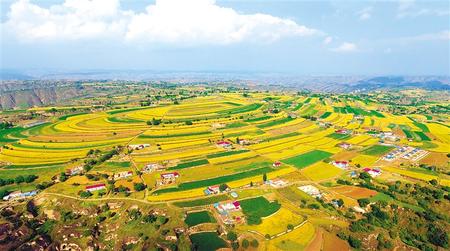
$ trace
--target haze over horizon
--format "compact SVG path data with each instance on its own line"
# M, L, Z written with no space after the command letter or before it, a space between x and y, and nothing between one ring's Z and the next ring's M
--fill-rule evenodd
M371 1L268 1L160 0L155 1L85 0L6 0L1 2L1 69L69 70L84 70L88 69L176 71L285 73L303 75L450 75L450 29L449 25L450 5L448 1L389 1L385 2Z

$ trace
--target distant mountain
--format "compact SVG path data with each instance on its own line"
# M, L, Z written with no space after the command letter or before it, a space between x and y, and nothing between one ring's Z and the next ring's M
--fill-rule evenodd
M429 90L450 90L450 83L444 81L435 79L419 79L400 77L376 77L368 79L361 80L354 84L349 85L351 89L356 90L366 91L370 91L380 89L396 89L415 88L419 88Z
M33 79L33 77L22 73L21 72L6 70L0 70L0 80L28 80Z

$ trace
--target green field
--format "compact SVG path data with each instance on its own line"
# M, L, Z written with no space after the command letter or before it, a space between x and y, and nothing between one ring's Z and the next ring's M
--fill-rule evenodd
M182 183L177 187L173 187L161 189L154 192L155 194L159 194L171 192L182 191L214 185L225 183L250 177L267 173L274 171L275 170L267 166L262 168L252 170L219 177L208 179Z
M351 137L350 135L346 134L333 133L326 136L327 137L340 140L342 139L346 139Z
M331 112L327 112L323 113L320 117L322 119L324 119L330 116L331 114Z
M374 145L362 151L363 155L364 154L375 156L379 156L383 155L387 153L393 149L395 148L392 146L378 145Z
M252 225L261 223L261 217L266 217L276 212L280 209L281 205L276 201L270 202L265 198L260 196L255 198L247 199L239 201L242 209L244 213L247 217L248 224Z
M330 157L332 154L324 151L318 150L313 150L313 151L298 155L297 156L282 160L282 162L287 164L292 165L300 169L308 166L326 158Z
M257 127L263 129L261 128L266 128L271 127L277 125L283 124L288 122L294 120L294 118L288 117L285 118L277 120L275 120L262 124L257 125Z
M243 121L247 122L256 122L266 120L272 118L271 116L260 116L262 117L250 118Z
M222 195L212 196L210 197L193 200L185 201L174 202L173 204L178 207L192 207L209 205L222 201L224 201L230 199L226 194L220 194Z
M216 250L220 248L224 248L227 247L227 243L222 239L218 236L216 232L202 232L200 233L196 233L189 236L190 239L192 243L192 246L193 250L202 251L209 251Z
M220 157L229 156L242 153L249 152L249 150L239 150L235 151L230 151L222 152L214 154L207 155L207 158L211 159L212 158L216 158Z
M204 223L215 223L216 221L212 215L207 211L198 211L200 212L196 212L188 213L186 219L185 218L185 223L190 227Z
M168 168L168 170L175 170L187 168L203 165L207 164L209 163L207 159L199 159L201 160L196 160L188 162L177 164L176 166Z

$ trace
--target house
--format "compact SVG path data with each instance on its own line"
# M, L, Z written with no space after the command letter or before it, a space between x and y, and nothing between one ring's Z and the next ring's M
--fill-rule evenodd
M355 178L359 176L358 175L356 171L352 171L350 175L351 178Z
M380 138L384 140L393 141L394 141L394 142L399 140L399 137L394 134L391 132L381 132L379 135Z
M310 185L306 185L298 187L298 189L313 197L317 198L321 198L322 196L319 189L314 186Z
M232 192L230 193L231 197L236 198L238 197L238 194L236 192Z
M139 150L143 149L147 147L150 147L150 144L135 144L131 145L127 145L129 146L127 147L133 150Z
M286 181L279 179L272 179L274 180L270 180L269 179L268 184L271 186L275 188L278 188L286 186L288 183Z
M366 210L358 206L354 206L352 209L356 212L358 213L362 213L362 214L366 213Z
M352 146L351 144L344 142L340 143L337 145L337 146L342 148L346 150L350 149Z
M133 172L132 174L132 171L122 171L124 172L120 172L113 175L115 176L113 176L115 180L118 179L124 179L132 176Z
M340 134L349 134L350 133L349 130L343 129L342 129L335 130L335 133Z
M174 180L179 177L179 173L177 172L171 172L169 173L164 173L160 175L161 179L166 180Z
M31 191L22 193L21 191L15 191L3 197L3 200L8 201L8 200L17 199L25 198L35 196L37 193L37 191L35 190Z
M72 176L76 175L81 174L84 170L83 166L78 166L76 167L75 167L71 169L66 169L65 174L68 176Z
M381 170L379 169L364 168L363 171L367 173L372 177L376 177L380 175L381 175Z
M214 206L218 211L221 214L228 214L228 212L233 211L237 211L241 209L240 203L237 201L226 201L224 202L219 202L214 204Z
M249 140L245 139L239 139L239 144L242 145L249 145L253 143Z
M206 187L208 188L204 190L206 191L204 191L206 195L215 194L221 193L220 192L220 186L218 185L214 185L212 186Z
M347 161L335 161L331 162L331 164L341 169L347 170L349 165L349 162Z
M142 171L146 173L148 173L164 169L165 168L161 165L157 163L151 163L146 165L145 165Z
M89 185L91 186L86 186L86 191L92 192L95 191L106 189L106 185L103 183L99 183L101 184Z
M229 142L225 141L218 141L216 144L217 146L225 148L229 148L233 145Z
M273 167L279 167L283 164L279 161L277 161L273 163Z

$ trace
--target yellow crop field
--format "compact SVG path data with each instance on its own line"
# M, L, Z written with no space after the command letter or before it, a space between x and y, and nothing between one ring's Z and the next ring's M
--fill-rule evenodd
M285 208L281 207L277 212L267 217L262 219L262 223L257 225L247 225L239 226L238 229L244 231L248 230L255 231L263 235L269 234L271 236L287 231L288 224L296 225L300 224L303 220L303 218L293 213L292 211Z
M437 176L421 173L416 172L402 169L398 168L387 167L383 167L383 170L390 171L388 172L396 173L409 177L416 179L428 181L435 179L436 180L442 185L448 186L450 184L450 180L448 179L441 179Z
M336 167L330 164L322 162L318 162L318 163L312 165L301 170L301 173L310 179L314 181L326 180L327 179L333 178L342 174L343 170Z
M388 215L396 214L401 222L406 222L405 215L426 210L424 203L417 203L427 191L425 187L447 194L443 186L450 186L450 180L444 170L448 169L448 151L450 144L450 130L442 93L428 100L430 92L422 93L416 106L408 104L409 99L381 91L349 94L296 92L288 88L276 91L250 88L235 89L220 81L212 85L201 82L178 85L168 82L137 83L106 81L101 83L98 98L75 98L66 104L55 105L56 110L49 107L4 111L0 112L0 193L8 196L35 190L39 193L30 197L40 204L39 218L53 219L51 211L55 211L54 229L63 229L66 236L90 229L66 229L58 220L64 218L64 225L77 224L65 211L81 212L78 217L85 221L85 213L100 212L101 225L119 226L122 232L112 229L98 243L111 236L120 244L132 241L131 234L138 236L145 232L152 244L142 237L131 249L153 249L171 242L156 229L184 229L188 231L175 242L180 250L189 250L191 243L206 244L195 238L217 238L218 245L231 246L225 236L214 232L219 228L227 232L235 232L242 248L244 240L258 240L259 247L248 246L248 250L331 250L339 232L348 233L354 238L368 238L369 234L379 233L380 227L365 221L370 227L367 233L352 233L348 226L359 219L366 220L368 216L351 210L366 197ZM366 168L381 168L383 174L370 179L376 190L361 186L366 180L362 174ZM448 207L446 200L428 200L429 207L444 216ZM392 249L404 248L408 243L399 243L386 234L385 239L393 244ZM111 205L110 211L122 217L102 217L106 204ZM349 161L348 169L338 168L329 161ZM401 206L405 211L381 206L383 200ZM423 217L416 217L418 223L428 227L431 222ZM346 249L349 241L341 239L337 248ZM110 242L104 248L114 250L122 248ZM155 223L148 216L152 211L159 214ZM79 83L86 88L97 88L95 83ZM319 202L313 196L316 189L323 195ZM401 192L390 189L400 181ZM339 203L342 199L343 204L330 209L327 205ZM427 181L437 179L441 186L436 186ZM256 217L262 220L260 224L252 225ZM392 231L398 231L397 223L392 223ZM436 226L446 226L441 218ZM423 159L413 157L424 152ZM404 189L406 183L417 184ZM55 233L49 230L50 237L56 238ZM204 250L215 250L209 247L198 248ZM10 203L4 199L1 206ZM413 232L410 226L406 226L408 232Z
M315 234L315 227L310 223L308 222L300 227L286 234L269 241L267 248L267 250L303 250L307 245L313 238Z
M375 156L365 155L359 155L352 159L352 164L357 165L358 163L362 167L372 166L378 159L379 158Z

